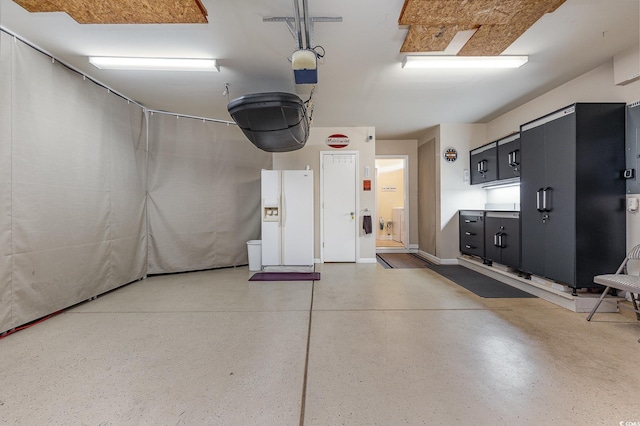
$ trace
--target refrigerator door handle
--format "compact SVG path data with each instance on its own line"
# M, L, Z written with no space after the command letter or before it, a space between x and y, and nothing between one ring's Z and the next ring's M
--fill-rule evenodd
M285 192L282 192L281 199L280 219L280 226L284 228L286 221L286 199L284 193Z

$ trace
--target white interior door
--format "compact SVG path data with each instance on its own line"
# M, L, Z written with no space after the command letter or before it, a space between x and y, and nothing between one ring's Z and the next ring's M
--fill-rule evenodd
M322 240L323 262L356 262L357 227L357 182L356 178L357 166L357 153L322 153L322 181Z

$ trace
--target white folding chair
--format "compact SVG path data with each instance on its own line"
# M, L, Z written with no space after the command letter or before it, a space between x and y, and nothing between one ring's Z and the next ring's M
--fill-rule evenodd
M614 289L618 291L625 291L630 293L633 306L632 310L636 313L638 320L640 320L640 311L638 308L640 289L640 276L634 275L628 273L628 264L630 260L640 260L640 245L636 245L627 255L619 267L615 274L596 275L593 281L606 287L598 301L588 316L586 321L590 321L592 317L610 290ZM619 307L628 308L627 306L619 305Z

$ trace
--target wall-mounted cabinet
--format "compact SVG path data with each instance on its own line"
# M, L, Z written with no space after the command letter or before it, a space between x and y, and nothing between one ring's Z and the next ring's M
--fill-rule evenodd
M521 157L520 152L520 134L516 133L503 138L470 151L471 185L482 184L493 182L500 180L515 179L520 176Z
M497 180L498 176L498 163L497 142L493 142L470 151L470 163L471 177L470 182L472 185L477 184L481 184L491 182Z
M501 180L517 178L520 176L520 165L521 161L520 146L520 134L517 133L501 139L497 141L498 165L498 179Z
M523 271L563 283L573 288L595 287L593 276L614 271L625 254L625 183L622 172L625 167L625 104L613 104L577 103L521 126L521 147L523 162L521 167L520 190L521 216L521 266Z

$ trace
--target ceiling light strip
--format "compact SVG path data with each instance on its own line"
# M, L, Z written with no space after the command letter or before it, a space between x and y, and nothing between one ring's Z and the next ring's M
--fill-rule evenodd
M128 70L163 71L196 71L219 72L219 67L215 59L177 58L154 58L132 57L89 57L89 62L99 69Z
M525 64L528 60L528 56L457 56L435 55L428 55L420 56L406 55L402 63L402 68L420 68L443 69L468 69L491 68L518 68Z

